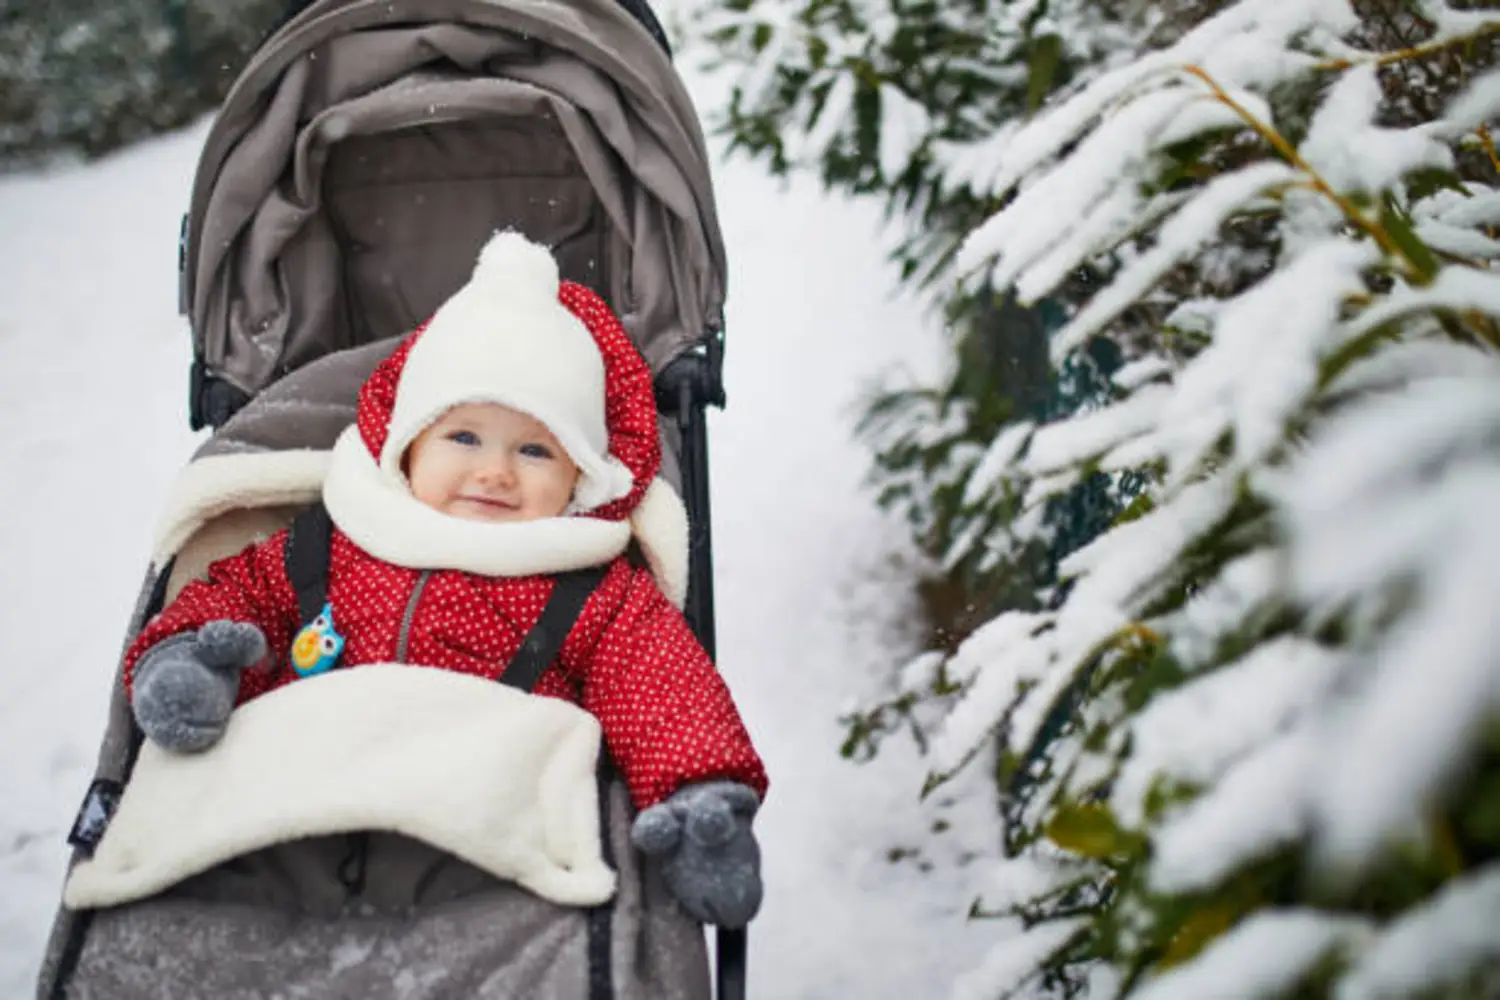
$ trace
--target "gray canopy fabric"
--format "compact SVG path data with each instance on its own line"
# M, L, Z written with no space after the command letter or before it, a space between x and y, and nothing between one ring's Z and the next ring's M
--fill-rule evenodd
M196 178L185 236L184 305L193 325L196 352L209 371L251 395L317 356L407 332L467 279L478 249L493 230L513 227L554 248L565 276L590 285L610 302L656 371L720 324L725 290L725 262L703 139L691 102L669 61L650 35L611 0L321 0L278 31L244 70L207 139Z

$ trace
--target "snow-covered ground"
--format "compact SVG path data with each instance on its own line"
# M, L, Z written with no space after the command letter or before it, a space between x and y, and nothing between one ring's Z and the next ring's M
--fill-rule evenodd
M805 183L781 185L743 161L717 165L717 189L731 257L727 410L711 422L721 663L769 765L774 788L759 825L766 855L768 903L751 930L750 995L761 998L938 997L955 974L976 962L988 928L963 923L965 870L946 861L983 845L950 845L929 875L885 859L890 845L915 846L932 817L915 803L922 765L894 742L876 766L856 767L838 758L838 711L911 651L899 530L878 516L860 483L868 458L851 437L855 403L871 378L895 368L934 365L938 340L914 304L890 298L893 273L882 260L875 207L837 202ZM188 334L175 314L175 244L202 126L139 146L95 165L0 179L0 479L0 664L0 1000L28 996L66 861L64 838L91 768L122 632L142 574L156 513L172 477L196 444L185 423Z

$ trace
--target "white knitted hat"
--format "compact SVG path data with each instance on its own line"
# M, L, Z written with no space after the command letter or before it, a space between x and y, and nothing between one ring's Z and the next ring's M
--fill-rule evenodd
M628 495L633 485L631 470L609 453L604 362L594 337L580 319L559 302L560 277L553 254L516 232L497 233L483 248L470 280L438 309L406 358L379 463L385 472L402 478L401 461L412 441L447 410L464 403L494 402L522 411L546 425L581 471L570 510L588 511Z

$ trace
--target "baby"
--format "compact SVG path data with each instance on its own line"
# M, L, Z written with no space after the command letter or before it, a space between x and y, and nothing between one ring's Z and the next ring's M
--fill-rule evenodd
M532 693L573 702L594 716L638 810L631 837L642 852L662 857L668 887L696 919L731 927L748 922L760 903L759 852L750 826L768 780L721 677L677 610L686 584L668 556L686 551L685 526L678 500L658 478L660 451L650 370L604 302L584 287L560 281L551 253L514 233L500 233L485 246L472 278L370 376L359 394L356 423L335 444L322 493L332 524L326 611L317 624L337 636L321 648L342 668L398 662L498 679L539 617L559 573L598 565L604 576ZM135 716L148 738L169 751L205 752L221 738L235 706L312 672L299 635L309 634L285 568L286 530L216 563L147 624L126 655L125 678ZM624 553L634 539L650 567L638 567Z

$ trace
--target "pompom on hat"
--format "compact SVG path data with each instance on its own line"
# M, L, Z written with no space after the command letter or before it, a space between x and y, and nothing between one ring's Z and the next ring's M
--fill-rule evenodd
M610 308L589 288L561 279L552 253L517 232L495 233L481 250L472 277L374 371L360 391L356 421L361 457L350 467L347 441L338 444L323 495L337 524L374 555L404 565L429 565L423 547L437 546L463 555L438 557L454 568L496 575L560 571L601 562L623 551L633 534L638 539L665 594L681 607L687 585L687 519L679 497L658 475L661 457L651 371ZM389 495L400 491L415 505L401 462L412 441L447 410L464 403L498 403L527 413L546 425L581 470L568 516L520 525L438 525L448 518L425 508L410 515L394 510ZM385 484L377 492L357 484L375 479ZM442 534L465 530L445 546ZM554 547L565 551L560 560L548 561ZM493 552L476 551L494 539Z

